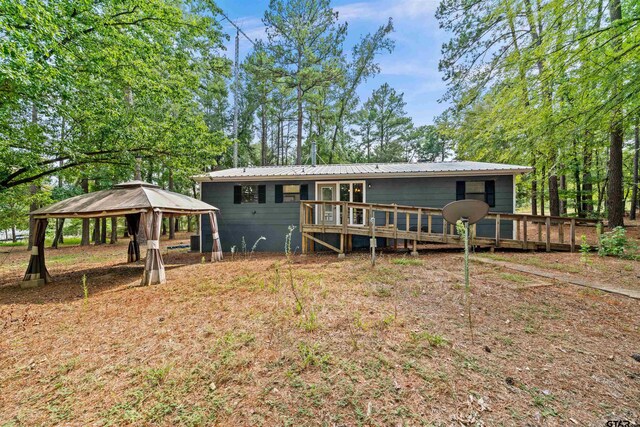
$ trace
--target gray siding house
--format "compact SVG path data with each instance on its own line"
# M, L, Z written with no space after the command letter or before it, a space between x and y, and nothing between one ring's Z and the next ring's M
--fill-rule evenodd
M289 226L296 226L292 236L292 250L301 246L301 236L299 228L300 200L343 201L441 208L449 202L469 198L481 199L488 203L492 212L511 213L515 211L515 175L529 172L531 168L523 166L465 161L416 163L278 166L236 168L216 171L193 177L200 185L201 200L219 208L219 231L223 249L228 252L233 245L240 249L243 236L249 250L260 236L267 238L258 244L258 251L283 252ZM211 250L212 243L208 216L201 216L200 250L206 252ZM477 236L495 235L494 222L487 221L478 225ZM503 221L499 232L504 236L513 235L513 224L509 221ZM368 239L353 235L353 248L368 247ZM325 221L341 221L336 212L326 212ZM442 219L434 219L433 230L442 230ZM365 218L354 217L350 220L364 226ZM338 237L326 235L326 242L337 241ZM399 218L397 227L405 227L403 220Z

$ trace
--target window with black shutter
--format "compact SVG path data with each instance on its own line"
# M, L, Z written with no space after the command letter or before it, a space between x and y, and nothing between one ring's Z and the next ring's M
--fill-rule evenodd
M300 186L300 200L309 200L309 188L308 184L304 184Z
M266 185L258 185L258 203L266 203Z
M275 203L283 203L283 185L279 184L275 185Z
M465 181L457 181L456 184L456 200L461 200L465 199L465 192L466 194L465 185Z
M235 185L234 188L234 204L241 204L242 202L242 186L240 185Z
M491 180L489 181L485 181L485 202L491 207L495 207L495 181Z

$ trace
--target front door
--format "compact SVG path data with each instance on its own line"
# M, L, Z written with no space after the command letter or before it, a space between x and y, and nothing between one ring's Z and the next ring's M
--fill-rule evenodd
M325 201L356 202L361 203L365 202L364 187L364 182L338 182L336 183L319 183L317 189L317 196L319 201ZM342 225L342 217L341 206L327 205L321 205L319 210L316 215L318 223L322 223L324 218L324 225ZM349 225L365 225L364 210L360 208L349 208L348 217Z
M319 213L318 214L319 218L319 222L323 222L327 225L336 225L336 207L332 205L322 205ZM320 196L320 201L335 201L335 191L336 187L335 184L323 184L318 187L318 192Z

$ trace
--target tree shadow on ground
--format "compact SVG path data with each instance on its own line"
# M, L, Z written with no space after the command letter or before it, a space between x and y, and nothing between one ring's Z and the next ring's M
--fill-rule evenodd
M37 304L64 303L82 299L84 295L83 284L83 277L85 276L90 295L94 295L110 291L123 290L139 286L143 273L145 260L143 259L135 263L121 263L84 268L79 270L56 272L55 269L51 270L53 282L36 288L22 289L14 277L0 283L0 305L25 304ZM168 255L163 253L166 271L180 268L184 266L201 262L201 254L181 253L177 253Z

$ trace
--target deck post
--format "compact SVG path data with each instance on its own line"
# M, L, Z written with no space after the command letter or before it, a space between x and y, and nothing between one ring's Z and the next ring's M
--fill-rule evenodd
M516 240L520 241L521 239L521 220L517 219L519 220L516 221L517 225Z
M342 232L343 234L347 234L348 219L348 206L347 202L343 202L342 207L341 218L342 216Z
M397 238L398 226L397 222L398 218L398 214L397 205L394 204L394 213L393 217L394 229L394 237L395 241L394 245L397 250Z
M300 203L300 221L301 243L301 251L302 255L306 255L306 239L305 235L304 230L306 223L306 212L305 208L304 203Z
M551 229L551 218L547 217L545 221L546 231L546 251L549 252L551 251L551 237L550 233Z
M411 253L412 256L418 256L417 247L417 241L415 240L413 240L413 249Z
M443 243L447 243L448 239L447 238L447 229L448 225L446 220L445 220L443 216L443 225L442 229L443 237Z
M528 246L528 220L527 216L524 216L523 221L523 249L525 249L526 250Z
M420 208L418 209L417 228L417 239L419 242L421 238L422 218L422 209Z
M432 233L432 215L430 214L428 214L427 223L427 232L430 236Z
M575 225L576 223L575 218L572 218L570 224L570 249L572 253L575 252Z
M496 214L495 227L495 247L500 247L500 241L501 237L500 232L501 221L500 214Z

